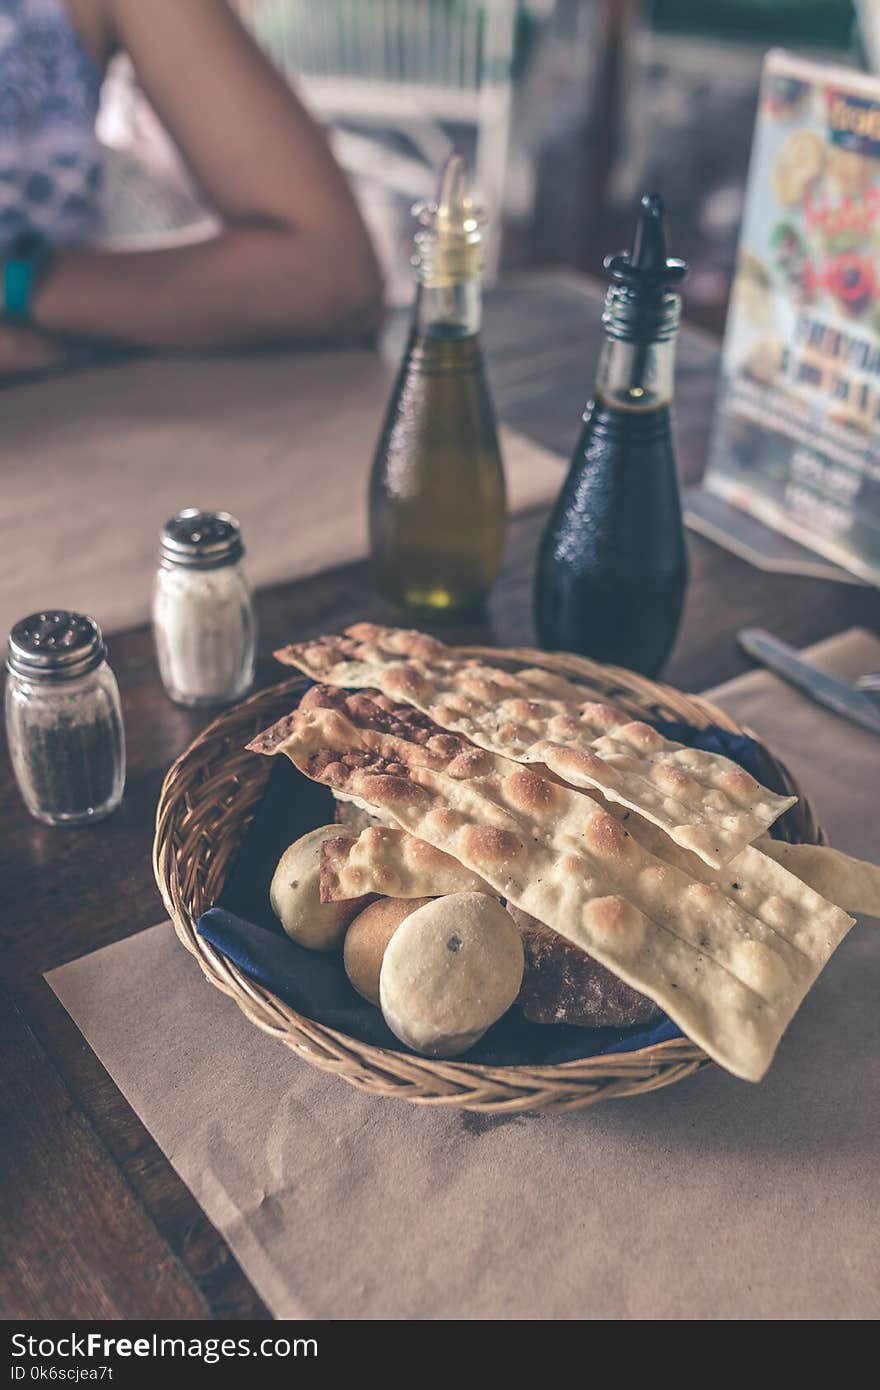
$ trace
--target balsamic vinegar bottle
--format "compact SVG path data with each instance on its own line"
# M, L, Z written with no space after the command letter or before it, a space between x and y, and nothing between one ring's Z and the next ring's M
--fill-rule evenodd
M500 567L506 532L506 494L495 420L479 344L483 212L472 203L462 157L452 154L442 172L436 201L414 209L421 220L413 261L419 280L413 326L372 465L369 489L370 540L375 580L382 595L407 614L438 619L478 608L488 595Z
M538 554L534 621L543 648L569 650L653 676L661 669L673 645L681 616L687 577L687 561L671 427L674 357L681 302L674 288L686 274L685 262L667 257L663 202L658 195L644 196L631 250L605 259L611 280L602 317L606 335L600 359L594 399L585 410L582 432L566 479L547 524Z

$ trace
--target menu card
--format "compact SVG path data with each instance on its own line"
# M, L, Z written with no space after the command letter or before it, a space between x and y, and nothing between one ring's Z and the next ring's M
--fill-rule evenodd
M738 260L723 350L721 387L705 483L706 490L864 579L880 583L880 80L851 70L806 62L774 50L765 61Z

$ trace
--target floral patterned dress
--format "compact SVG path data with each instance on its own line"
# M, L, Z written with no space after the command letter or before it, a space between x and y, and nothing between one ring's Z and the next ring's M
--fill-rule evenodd
M102 154L94 129L103 76L80 41L62 0L0 0L0 255L23 235L34 234L54 246L88 241L97 221L102 178Z

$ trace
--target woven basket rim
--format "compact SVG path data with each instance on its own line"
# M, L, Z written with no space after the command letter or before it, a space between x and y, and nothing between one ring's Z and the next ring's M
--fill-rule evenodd
M399 1095L417 1104L446 1105L488 1112L573 1109L603 1099L643 1093L677 1081L709 1064L706 1052L685 1036L626 1052L604 1053L554 1064L489 1064L427 1057L367 1043L301 1014L248 975L196 933L196 921L219 886L244 834L269 773L269 760L252 755L246 766L249 785L258 784L249 810L223 827L227 839L202 847L200 814L216 810L215 783L232 756L240 756L250 734L236 732L252 723L254 732L273 721L264 711L287 703L308 684L300 675L263 689L219 714L179 755L164 778L157 807L153 854L154 872L163 902L181 943L195 958L211 983L234 1000L248 1019L314 1064L376 1095ZM758 743L782 786L798 794L796 838L811 843L825 843L812 807L790 773L749 728L740 725L706 697L685 693L620 668L602 665L565 653L546 653L528 647L500 648L471 645L454 649L461 655L516 665L541 666L599 686L604 695L644 718L668 718L748 735ZM243 776L230 773L231 797L242 792ZM207 806L199 807L193 795L205 787ZM206 882L199 881L208 858ZM213 884L213 863L220 865Z

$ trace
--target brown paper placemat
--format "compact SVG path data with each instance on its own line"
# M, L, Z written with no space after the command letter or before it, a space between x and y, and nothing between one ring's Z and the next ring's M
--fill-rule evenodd
M369 469L394 374L393 366L373 352L270 354L206 358L152 358L5 390L0 450L3 511L0 527L0 632L6 632L19 617L43 607L65 607L90 613L109 631L148 620L160 525L179 508L192 505L229 510L242 521L249 576L259 586L308 575L361 557L367 553L366 492ZM512 513L550 500L559 488L565 471L563 460L517 432L502 427L501 442Z
M803 1004L764 1083L753 1087L714 1068L665 1091L562 1116L486 1117L373 1100L300 1061L247 1022L233 1003L210 986L165 923L52 972L47 979L117 1083L228 1243L269 1308L279 1317L622 1319L873 1318L880 1312L880 1278L874 1192L880 1124L880 1016L876 1007L880 936L873 922L855 928ZM814 795L836 844L869 854L875 830L880 741L839 721L760 671L722 689L719 701L769 739ZM853 674L880 665L880 641L850 632L816 650L830 666Z

